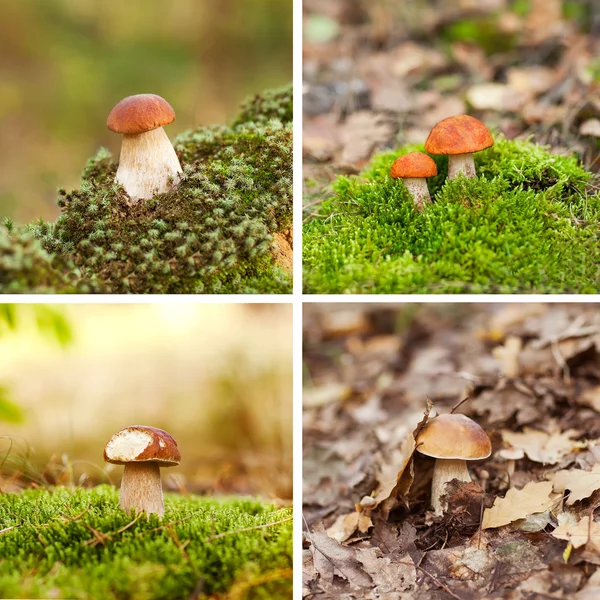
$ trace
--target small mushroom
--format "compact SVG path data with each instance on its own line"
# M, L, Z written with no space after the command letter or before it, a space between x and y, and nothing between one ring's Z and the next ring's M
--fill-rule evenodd
M448 482L454 479L466 482L472 481L465 462L471 460L478 460L486 458L491 455L491 441L483 429L471 419L461 414L444 414L436 417L427 422L416 438L417 450L422 454L436 458L433 475L431 498L432 507L436 515L441 515L445 508L440 498L446 493L445 487Z
M148 199L159 193L163 193L169 190L172 184L178 181L182 172L182 168L172 145L163 128L175 120L175 112L169 103L160 96L152 94L140 94L124 98L111 111L107 120L107 126L110 131L123 134L119 165L115 180L122 185L132 200Z
M396 159L392 165L390 173L392 178L396 179L401 177L412 198L415 209L419 211L423 210L425 204L431 204L430 194L427 185L426 178L437 175L437 167L432 158L421 152L411 152Z
M428 153L436 155L448 155L448 178L453 179L461 172L468 178L476 178L476 172L472 154L491 147L494 143L491 133L483 123L477 119L468 115L460 115L444 119L436 124L431 131L425 143L425 149Z
M173 437L165 431L154 427L133 425L125 428L113 435L107 443L104 452L104 460L109 463L125 465L120 492L120 507L128 513L133 509L138 512L144 511L148 514L156 514L160 516L164 515L164 508L162 488L160 474L160 467L166 467L178 465L181 457L177 444Z

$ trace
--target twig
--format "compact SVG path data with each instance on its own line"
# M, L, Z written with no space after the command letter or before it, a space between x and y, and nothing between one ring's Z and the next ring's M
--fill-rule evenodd
M430 578L431 578L434 583L445 590L449 595L458 600L464 600L452 591L449 587L434 576L422 567L413 563L409 563L401 561L398 561L398 564L402 564L408 566L414 567L420 570L424 574Z
M282 524L293 520L293 517L290 517L283 520L275 522L257 526L221 533L206 539L204 543L208 543L220 538L227 537L225 536L239 533L262 529Z
M0 534L3 534L19 526L17 525L9 527L0 530Z
M450 410L450 414L454 413L455 410L460 407L463 403L467 402L470 398L470 396L466 396L466 397L453 407L451 411Z

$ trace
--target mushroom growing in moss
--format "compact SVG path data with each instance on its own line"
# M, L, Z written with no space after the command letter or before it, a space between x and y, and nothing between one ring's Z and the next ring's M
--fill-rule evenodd
M445 487L447 483L454 479L468 483L471 479L465 461L485 459L491 455L491 441L485 432L476 422L462 414L444 414L436 417L427 422L416 438L417 450L422 454L436 459L433 475L431 497L431 504L435 515L441 515L445 508L441 499L445 494Z
M122 185L132 200L148 199L159 193L164 193L179 180L182 170L180 163L172 145L163 128L175 120L175 112L169 103L160 96L152 94L140 94L124 98L111 111L107 120L107 126L110 131L123 134L119 165L115 180Z
M177 466L180 461L180 453L176 442L172 436L164 430L152 427L135 425L127 427L113 435L107 443L104 452L104 460L109 463L125 465L120 492L120 507L128 513L133 509L137 512L143 512L164 516L164 507L160 471L160 467Z
M429 191L427 185L426 178L437 175L437 167L432 158L421 152L411 152L396 159L392 165L390 173L393 179L401 178L412 198L415 209L419 211L423 210L425 204L430 204L431 202Z
M425 149L428 153L436 155L448 155L448 178L453 179L461 172L468 178L475 178L476 174L473 153L481 151L492 146L494 141L490 132L482 122L475 118L468 115L460 115L444 119L436 124L431 131L425 143Z

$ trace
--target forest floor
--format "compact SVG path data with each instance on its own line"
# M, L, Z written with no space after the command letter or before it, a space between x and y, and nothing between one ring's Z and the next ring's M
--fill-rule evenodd
M303 141L305 217L310 219L319 203L330 193L326 187L339 174L357 174L377 151L424 142L431 127L447 116L468 113L482 120L488 127L510 139L529 139L550 147L554 153L576 153L588 169L597 173L600 168L600 25L600 10L592 3L555 0L533 0L529 3L503 0L400 3L389 0L374 3L363 0L308 0L304 3L303 88Z
M428 600L498 598L572 598L580 600L600 597L600 470L600 316L594 304L377 304L309 304L304 306L304 504L303 597L319 599ZM454 410L474 419L488 433L493 446L489 458L470 463L471 483L452 482L445 488L448 509L439 517L429 510L434 459L421 455L413 438L425 420Z

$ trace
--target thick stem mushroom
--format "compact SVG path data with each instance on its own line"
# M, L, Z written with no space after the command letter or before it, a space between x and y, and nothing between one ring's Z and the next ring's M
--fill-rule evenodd
M442 499L446 492L445 488L447 483L454 479L467 482L471 480L466 464L467 460L479 460L488 457L491 453L491 441L483 429L471 419L461 414L445 414L436 417L427 422L416 438L417 450L422 454L436 458L432 482L431 503L434 513L440 516L444 511L446 506Z
M447 118L436 124L432 129L425 143L425 149L428 153L436 155L448 155L448 178L453 179L461 172L468 178L476 178L476 172L473 154L492 146L494 142L490 132L482 122L475 118L468 115L460 115Z
M163 128L175 120L175 114L168 102L159 96L152 94L142 94L124 98L113 109L109 115L107 125L110 130L123 135L119 165L115 180L122 185L132 200L148 199L159 193L165 193L181 177L182 169L173 147Z
M441 499L446 493L445 488L446 484L454 479L465 482L470 482L471 478L467 468L465 460L457 459L444 459L438 458L435 463L433 474L431 492L431 502L433 510L436 515L442 514L444 509Z
M427 184L426 178L437 175L437 168L435 163L430 157L423 153L419 152L412 152L399 157L393 163L390 171L391 177L395 179L401 178L404 184L412 197L414 208L419 211L423 211L426 204L431 204L431 200Z
M120 491L120 506L125 512L130 513L132 509L139 512L143 511L150 514L164 515L164 506L159 463L155 462L146 462L144 463L127 463L124 468Z
M180 453L176 442L170 434L163 430L147 426L130 426L114 434L107 443L104 452L104 460L111 463L125 465L120 492L120 507L127 512L135 511L164 516L164 507L160 471L160 467L176 466L180 461Z

